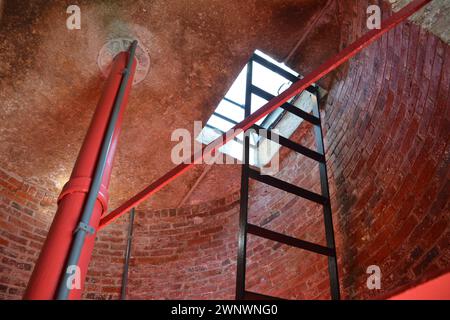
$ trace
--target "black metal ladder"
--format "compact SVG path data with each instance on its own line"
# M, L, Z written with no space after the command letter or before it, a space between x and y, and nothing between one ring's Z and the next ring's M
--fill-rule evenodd
M268 175L261 175L259 171L251 168L249 164L250 150L249 131L244 134L244 161L242 166L241 185L237 267L236 280L236 300L270 300L278 298L248 291L245 285L247 235L249 234L319 254L328 256L328 267L331 297L334 301L340 299L340 295L335 244L326 164L325 153L319 108L319 93L317 87L310 87L306 90L315 95L317 103L313 105L313 110L312 114L306 112L289 103L285 103L281 108L296 115L309 122L314 126L314 131L317 151L312 150L274 133L269 130L266 133L268 139L273 140L281 145L312 159L319 163L319 167L321 186L321 194L315 193ZM326 241L326 247L269 230L249 223L248 216L249 179L258 181L322 205L324 218ZM256 62L294 82L299 80L287 71L254 54L247 66L245 106L245 118L251 114L251 95L254 94L266 100L271 100L274 96L253 85L252 80L253 62ZM255 125L251 128L258 132L262 127Z

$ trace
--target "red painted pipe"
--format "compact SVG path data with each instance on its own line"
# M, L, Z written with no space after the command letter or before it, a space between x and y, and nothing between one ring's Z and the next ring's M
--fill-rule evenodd
M44 299L49 300L54 298L63 270L66 258L69 251L74 231L79 221L87 193L95 170L100 149L114 103L122 78L122 74L126 66L128 58L128 52L122 52L114 59L110 73L80 151L69 181L65 185L58 199L58 208L30 280L25 294L24 299ZM107 211L108 189L113 160L121 125L122 117L128 98L136 65L134 60L129 82L126 89L120 113L114 133L106 167L104 173L101 187L94 210L90 225L97 230L101 216ZM79 260L79 265L81 273L80 281L81 289L72 289L68 299L80 299L85 278L95 239L95 234L86 236L85 244Z
M407 290L403 292L397 294L389 298L388 300L450 300L450 272L445 274L421 284Z
M245 131L262 118L279 107L284 103L294 96L300 93L327 74L332 71L364 49L387 32L399 24L432 0L415 0L401 10L382 22L381 29L375 29L369 32L360 38L336 55L328 60L307 76L291 85L287 90L271 100L254 113L241 122L236 125L226 133L219 137L203 148L216 151L223 145L237 136L240 132ZM142 202L189 169L195 162L203 158L203 152L198 152L192 156L189 163L180 164L127 201L114 210L108 215L101 219L100 225L100 229L112 222L123 214Z

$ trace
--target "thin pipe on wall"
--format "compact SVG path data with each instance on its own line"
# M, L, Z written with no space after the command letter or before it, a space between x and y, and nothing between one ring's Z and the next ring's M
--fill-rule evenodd
M134 223L135 212L135 208L132 208L130 214L129 228L127 238L127 244L126 248L125 255L124 267L122 277L121 298L121 300L126 300L127 289L128 279L129 263L131 255L131 249L133 233Z

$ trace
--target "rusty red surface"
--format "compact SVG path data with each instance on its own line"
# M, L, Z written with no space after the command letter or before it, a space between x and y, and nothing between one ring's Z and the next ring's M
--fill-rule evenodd
M189 163L179 165L170 171L114 210L102 219L100 223L100 228L102 228L116 219L123 214L144 201L190 168L196 160L202 159L204 155L203 150L217 150L223 145L237 136L240 132L248 129L255 123L269 113L275 110L292 97L306 89L310 85L319 80L324 76L338 67L375 41L387 32L416 12L432 0L415 0L401 10L382 22L381 29L374 29L347 47L338 54L325 62L315 70L306 76L301 80L295 83L285 91L270 101L243 121L235 126L226 133L203 148L202 152L198 152L193 155Z

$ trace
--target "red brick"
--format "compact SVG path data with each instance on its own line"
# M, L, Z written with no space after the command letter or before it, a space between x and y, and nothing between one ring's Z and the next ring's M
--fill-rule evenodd
M401 25L353 59L339 73L326 99L324 123L333 214L337 243L343 298L374 299L448 269L449 251L449 225L442 221L448 211L448 185L448 171L445 167L449 126L445 114L447 108L450 56L448 46L416 25L408 23ZM131 254L128 295L135 298L234 298L239 204L239 191L208 202L176 209L170 208L159 210L139 209ZM36 252L41 245L51 217L43 206L55 206L55 196L0 171L1 216L0 257L5 260L0 266L0 297L17 297L25 286L31 270L20 269L16 263L26 263L31 267L31 252ZM329 298L326 259L268 241L248 237L248 282L262 292L289 298ZM321 209L306 201L289 198L283 193L260 184L251 183L250 204L251 218L273 229L304 239L320 240L324 233ZM115 299L119 297L128 219L122 219L99 234L89 272L90 281L86 286L85 297L92 299ZM280 153L283 170L277 177L300 184L312 190L320 190L320 181L316 167L284 149ZM368 1L341 1L342 42L347 43L366 31L364 25ZM383 266L383 290L374 292L365 289L365 270L369 263ZM305 122L292 139L311 147L315 139ZM382 2L384 15L390 15L387 2ZM25 261L12 259L10 255L25 256ZM193 223L194 215L203 218L200 224ZM29 224L40 231L26 230ZM22 220L8 219L18 214ZM33 211L23 215L27 207Z

